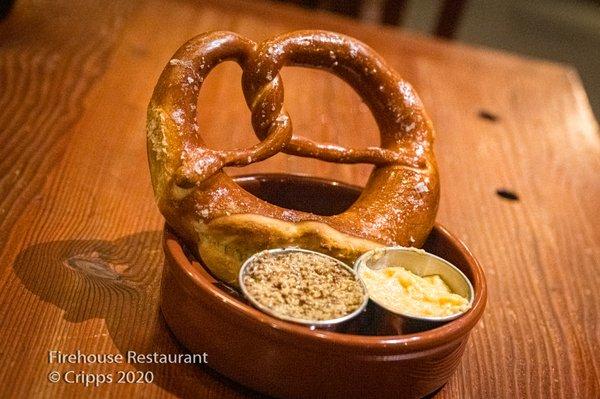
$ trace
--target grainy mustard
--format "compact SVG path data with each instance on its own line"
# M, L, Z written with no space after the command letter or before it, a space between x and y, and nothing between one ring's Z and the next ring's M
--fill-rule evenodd
M244 285L248 294L257 302L270 309L277 314L304 320L318 321L335 319L351 313L360 307L363 302L364 291L356 276L350 271L340 266L336 260L320 254L304 252L288 252L277 254L263 254L254 260L243 279Z

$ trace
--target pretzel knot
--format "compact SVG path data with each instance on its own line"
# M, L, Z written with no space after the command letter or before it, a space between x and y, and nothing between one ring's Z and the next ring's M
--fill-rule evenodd
M181 156L173 176L176 184L183 188L193 187L227 166L244 166L270 157L281 151L288 154L320 159L328 162L347 163L396 164L414 168L426 167L421 144L411 148L402 144L412 134L417 134L428 120L419 115L424 110L409 84L399 79L383 62L378 55L365 45L348 37L328 32L312 31L300 31L257 44L232 32L212 32L192 39L178 50L160 78L168 84L162 97L156 93L152 100L158 100L167 110L160 120L171 119L166 124L180 136ZM374 147L355 149L312 141L301 136L292 136L291 118L283 108L283 87L279 71L285 65L299 65L329 70L349 83L363 98L372 111L380 129L383 148ZM201 85L214 67L226 60L236 61L243 69L242 86L247 104L251 111L253 128L260 142L250 148L233 150L212 150L207 148L199 134L196 122L196 105ZM160 155L165 140L169 141L169 132L162 132L162 139L154 138L153 147Z

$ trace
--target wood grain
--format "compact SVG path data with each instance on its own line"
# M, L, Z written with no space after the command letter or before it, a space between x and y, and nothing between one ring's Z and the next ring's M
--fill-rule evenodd
M160 245L161 218L153 202L145 156L145 109L158 74L176 48L191 36L210 29L230 29L258 40L283 32L303 28L323 28L353 35L375 48L417 88L437 128L436 149L442 178L442 199L438 220L464 240L487 270L490 298L483 320L473 332L458 372L435 397L596 397L600 394L599 319L600 199L600 144L598 129L577 74L568 67L460 45L434 41L385 28L354 23L340 17L304 11L288 6L237 0L195 2L150 0L76 3L22 0L0 25L0 397L76 397L89 394L118 396L236 398L258 396L200 366L139 365L156 373L153 385L108 385L97 388L48 383L48 350L118 353L128 351L172 353L182 351L166 327L157 308L163 257ZM376 127L366 107L345 83L322 72L289 67L283 71L287 103L296 131L313 138L359 147L377 143ZM200 123L213 147L238 147L255 141L239 85L240 70L231 63L215 69L202 90ZM231 172L276 171L300 172L362 184L368 176L369 167L331 165L279 155L263 163ZM96 373L136 369L130 365L88 365L79 369ZM501 187L518 193L519 201L509 201L494 194Z

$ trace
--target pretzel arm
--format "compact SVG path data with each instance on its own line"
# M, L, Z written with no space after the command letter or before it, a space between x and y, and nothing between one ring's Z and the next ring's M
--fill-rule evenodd
M422 167L422 163L417 162L403 148L393 151L374 146L360 149L349 148L334 144L317 142L306 138L302 136L293 135L291 140L284 149L283 152L287 154L318 159L326 162L352 164L364 163L378 165L376 166L393 164L397 165L417 168Z

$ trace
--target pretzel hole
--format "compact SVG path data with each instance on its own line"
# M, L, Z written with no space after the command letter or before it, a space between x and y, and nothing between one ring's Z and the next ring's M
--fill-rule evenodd
M284 68L281 73L285 89L285 106L291 117L294 128L294 133L319 142L339 145L350 148L362 148L380 145L379 132L375 120L368 107L350 85L329 71L294 66Z
M216 66L205 79L201 88L197 105L197 122L202 137L208 148L219 150L230 150L250 147L259 142L258 138L254 135L251 124L251 114L245 102L241 87L241 81L242 71L238 64L232 61L226 61Z

